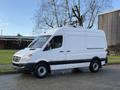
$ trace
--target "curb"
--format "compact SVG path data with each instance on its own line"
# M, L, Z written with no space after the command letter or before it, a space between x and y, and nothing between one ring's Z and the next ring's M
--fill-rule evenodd
M120 63L109 63L106 65L119 65Z
M15 71L10 71L8 72L0 72L0 75L4 75L11 74L17 74L21 72Z

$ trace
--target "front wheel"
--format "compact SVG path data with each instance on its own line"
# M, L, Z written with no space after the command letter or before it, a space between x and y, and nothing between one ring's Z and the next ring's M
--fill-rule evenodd
M90 71L93 72L98 72L100 68L100 64L98 60L94 60L92 61L91 62L89 68Z
M43 78L47 76L49 72L49 68L47 64L42 63L38 64L35 68L34 73L35 76L39 78Z

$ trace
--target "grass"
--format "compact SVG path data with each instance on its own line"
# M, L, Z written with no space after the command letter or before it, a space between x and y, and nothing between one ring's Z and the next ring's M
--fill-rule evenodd
M4 65L6 66L1 66L0 69L0 73L9 72L15 71L12 66L8 66Z
M13 54L17 51L15 50L0 50L0 64L11 64ZM120 56L109 56L108 59L108 63L120 63Z
M109 64L116 63L120 63L120 56L109 56L108 58L108 62Z
M10 64L11 64L13 54L17 51L15 50L0 50L0 64L5 64L5 66L1 65L3 66L0 66L0 72L7 72L14 71L14 70ZM108 63L111 64L116 63L120 63L120 56L109 56L108 59Z
M112 55L108 57L111 59L116 59L120 58L120 56L114 56Z
M11 63L13 54L17 51L15 50L0 50L0 64L10 64Z
M12 68L11 63L13 54L17 51L15 50L0 50L0 64L3 66L0 66L0 73L9 72L16 71Z

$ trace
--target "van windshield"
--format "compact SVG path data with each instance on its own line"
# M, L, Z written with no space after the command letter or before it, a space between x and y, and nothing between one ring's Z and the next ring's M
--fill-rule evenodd
M42 48L42 47L50 37L50 35L46 35L44 36L40 36L36 38L36 39L32 41L28 47L29 48Z

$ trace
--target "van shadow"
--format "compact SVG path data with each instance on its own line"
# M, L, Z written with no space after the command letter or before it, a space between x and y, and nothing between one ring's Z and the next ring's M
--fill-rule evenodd
M50 78L48 79L52 78L50 79L55 78L62 77L73 76L71 77L76 76L89 76L90 75L91 77L91 73L93 75L102 75L108 72L107 71L107 70L102 69L98 72L96 73L92 73L88 70L90 69L84 68L82 69L74 69L70 70L72 69L66 70L58 70L52 71L50 75L45 78L42 79L46 79ZM34 78L38 79L33 75L35 74L21 74L21 76L20 74L21 78L30 78L30 79Z

